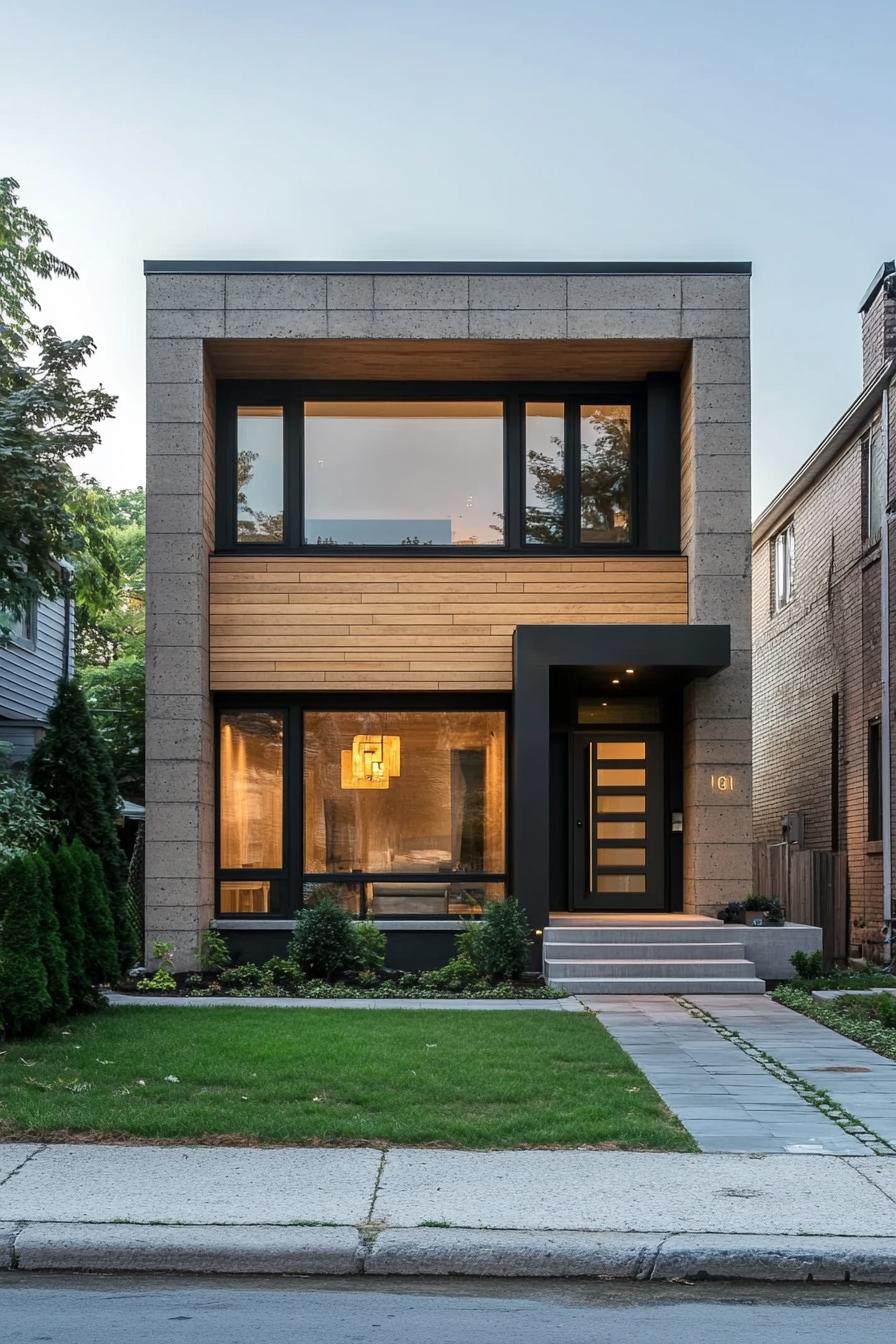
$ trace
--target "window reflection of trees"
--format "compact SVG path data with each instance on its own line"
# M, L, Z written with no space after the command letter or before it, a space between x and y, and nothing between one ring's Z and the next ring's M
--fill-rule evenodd
M283 511L268 513L252 507L250 501L254 467L260 453L242 448L237 454L237 496L239 541L244 542L281 542L283 538Z

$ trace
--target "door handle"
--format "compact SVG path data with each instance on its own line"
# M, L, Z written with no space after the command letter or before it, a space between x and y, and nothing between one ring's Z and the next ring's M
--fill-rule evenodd
M579 819L576 822L576 824L577 828L582 829L584 824L583 820Z

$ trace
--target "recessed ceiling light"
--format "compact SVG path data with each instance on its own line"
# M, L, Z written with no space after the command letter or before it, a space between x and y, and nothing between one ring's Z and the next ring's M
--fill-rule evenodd
M618 685L620 684L620 680L619 678L616 678L612 679L612 684L614 685Z
M635 670L634 668L626 668L625 670L626 674L630 675L634 674Z

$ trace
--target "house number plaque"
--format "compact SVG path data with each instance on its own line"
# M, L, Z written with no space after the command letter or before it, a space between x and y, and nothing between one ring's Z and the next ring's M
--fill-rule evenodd
M730 774L711 775L711 786L714 791L721 792L734 792L734 777Z

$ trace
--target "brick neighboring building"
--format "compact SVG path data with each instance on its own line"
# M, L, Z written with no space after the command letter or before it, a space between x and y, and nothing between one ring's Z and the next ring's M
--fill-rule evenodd
M891 552L887 563L887 504L894 494L894 471L887 466L896 446L896 268L891 260L881 267L861 304L864 385L862 392L786 486L760 514L753 527L754 770L754 829L756 841L780 840L786 814L801 814L803 848L846 851L852 948L875 938L890 908L883 869L893 870L889 838L892 833L892 766L887 719L892 724L893 694L882 689L889 670L881 646L881 611L889 610L890 642L893 647L896 578ZM881 574L883 566L890 570L889 595Z

